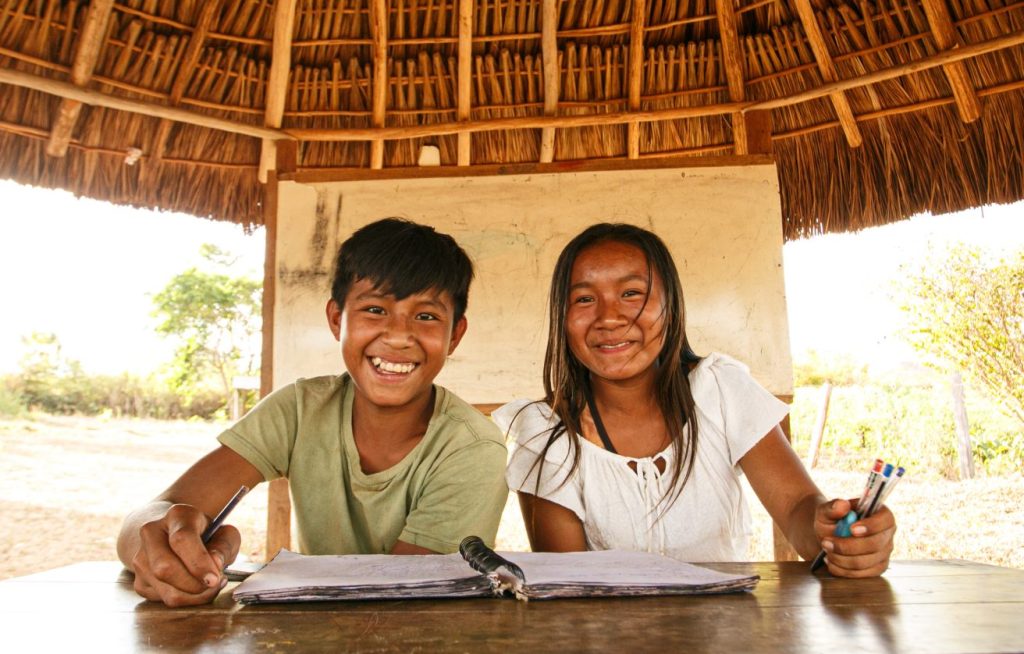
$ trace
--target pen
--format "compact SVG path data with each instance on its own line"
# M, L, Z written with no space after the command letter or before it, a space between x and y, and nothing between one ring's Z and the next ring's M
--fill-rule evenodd
M866 516L872 515L876 509L881 503L880 499L890 481L894 468L893 464L886 464L882 474L883 479L869 499L869 503L866 508L858 506L859 511L859 515Z
M849 527L859 519L872 515L878 507L882 505L896 484L902 477L905 471L903 467L899 467L894 474L894 465L885 463L881 459L877 459L869 475L867 483L858 503L858 511L851 511L837 522L834 534L841 537L850 537ZM827 553L823 548L812 562L810 571L814 574L825 562Z
M901 466L896 470L895 477L888 482L885 487L879 501L879 504L883 504L896 485L902 477L905 471L905 469Z
M204 545L208 543L230 513L250 489L243 485L239 489L209 524L202 534L201 539Z
M858 508L862 509L868 505L871 495L873 494L881 480L880 477L886 463L881 459L876 459L873 467L869 474L865 488L858 502Z

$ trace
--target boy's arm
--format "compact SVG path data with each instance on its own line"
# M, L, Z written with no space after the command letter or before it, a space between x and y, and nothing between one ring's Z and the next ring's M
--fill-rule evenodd
M246 460L229 448L221 446L198 461L153 501L137 509L126 517L117 541L118 556L124 565L135 573L135 590L146 599L161 601L169 606L181 606L205 603L213 599L226 581L222 573L223 567L234 560L240 548L240 535L234 527L224 524L205 546L200 536L212 518L242 485L252 488L263 480L262 474Z

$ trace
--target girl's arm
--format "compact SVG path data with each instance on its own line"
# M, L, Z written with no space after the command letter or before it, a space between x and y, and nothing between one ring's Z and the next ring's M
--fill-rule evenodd
M517 492L520 506L532 551L564 552L573 551L583 551L587 549L584 528L582 523L573 511L548 500L523 492Z
M775 426L740 459L740 464L758 498L789 541L802 557L809 560L815 557L823 546L828 552L829 571L838 576L862 577L879 575L887 568L895 529L895 521L890 511L884 507L872 516L851 525L852 538L839 538L832 535L836 522L854 507L846 500L827 501L815 484L788 442L779 426Z

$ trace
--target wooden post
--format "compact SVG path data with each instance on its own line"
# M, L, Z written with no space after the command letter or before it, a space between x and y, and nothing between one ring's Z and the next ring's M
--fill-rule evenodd
M817 465L819 452L824 430L826 424L830 398L832 387L831 383L825 382L822 388L823 392L821 402L820 402L815 426L807 458L807 468L812 469Z
M969 424L965 405L962 378L960 372L954 372L951 377L951 389L953 400L953 411L956 428L960 475L961 479L974 479L975 473L969 430Z
M274 309L276 290L276 239L277 229L278 191L277 170L270 170L264 190L264 202L265 250L262 321L262 338L260 396L265 396L273 390L273 361ZM282 549L290 548L291 523L290 496L287 478L281 478L269 482L266 545L266 554L268 562Z

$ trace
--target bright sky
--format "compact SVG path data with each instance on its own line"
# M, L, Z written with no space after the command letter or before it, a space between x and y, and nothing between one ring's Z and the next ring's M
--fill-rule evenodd
M23 351L21 338L33 332L56 332L65 356L79 360L89 373L115 373L127 371L145 374L171 359L172 345L155 333L152 298L174 275L201 263L200 244L211 243L240 257L235 267L238 272L262 279L264 239L262 229L248 237L239 225L201 219L182 214L139 210L86 199L79 199L67 192L38 189L0 180L0 313L0 373L17 371Z
M996 259L1024 249L1024 201L1009 205L997 205L940 216L919 215L903 221L855 233L827 235L791 242L783 248L791 342L795 359L808 350L854 357L855 361L883 368L895 367L900 361L914 360L913 351L895 334L902 320L902 313L892 298L894 280L899 277L901 265L915 272L933 251L942 252L957 243L974 244Z
M239 226L177 214L139 210L73 197L70 193L31 188L0 180L0 303L0 373L16 372L23 350L20 338L33 332L56 332L66 357L79 360L90 373L150 372L171 358L171 346L155 333L151 299L174 275L200 263L199 245L210 242L239 256L237 273L262 277L263 232L247 236ZM965 240L998 250L1024 249L1024 202L943 216L924 216L855 234L821 236L786 244L784 254L793 354L812 348L824 353L852 353L870 363L909 356L909 352L892 335L899 313L888 297L889 280L898 274L899 266L922 258L930 245Z

